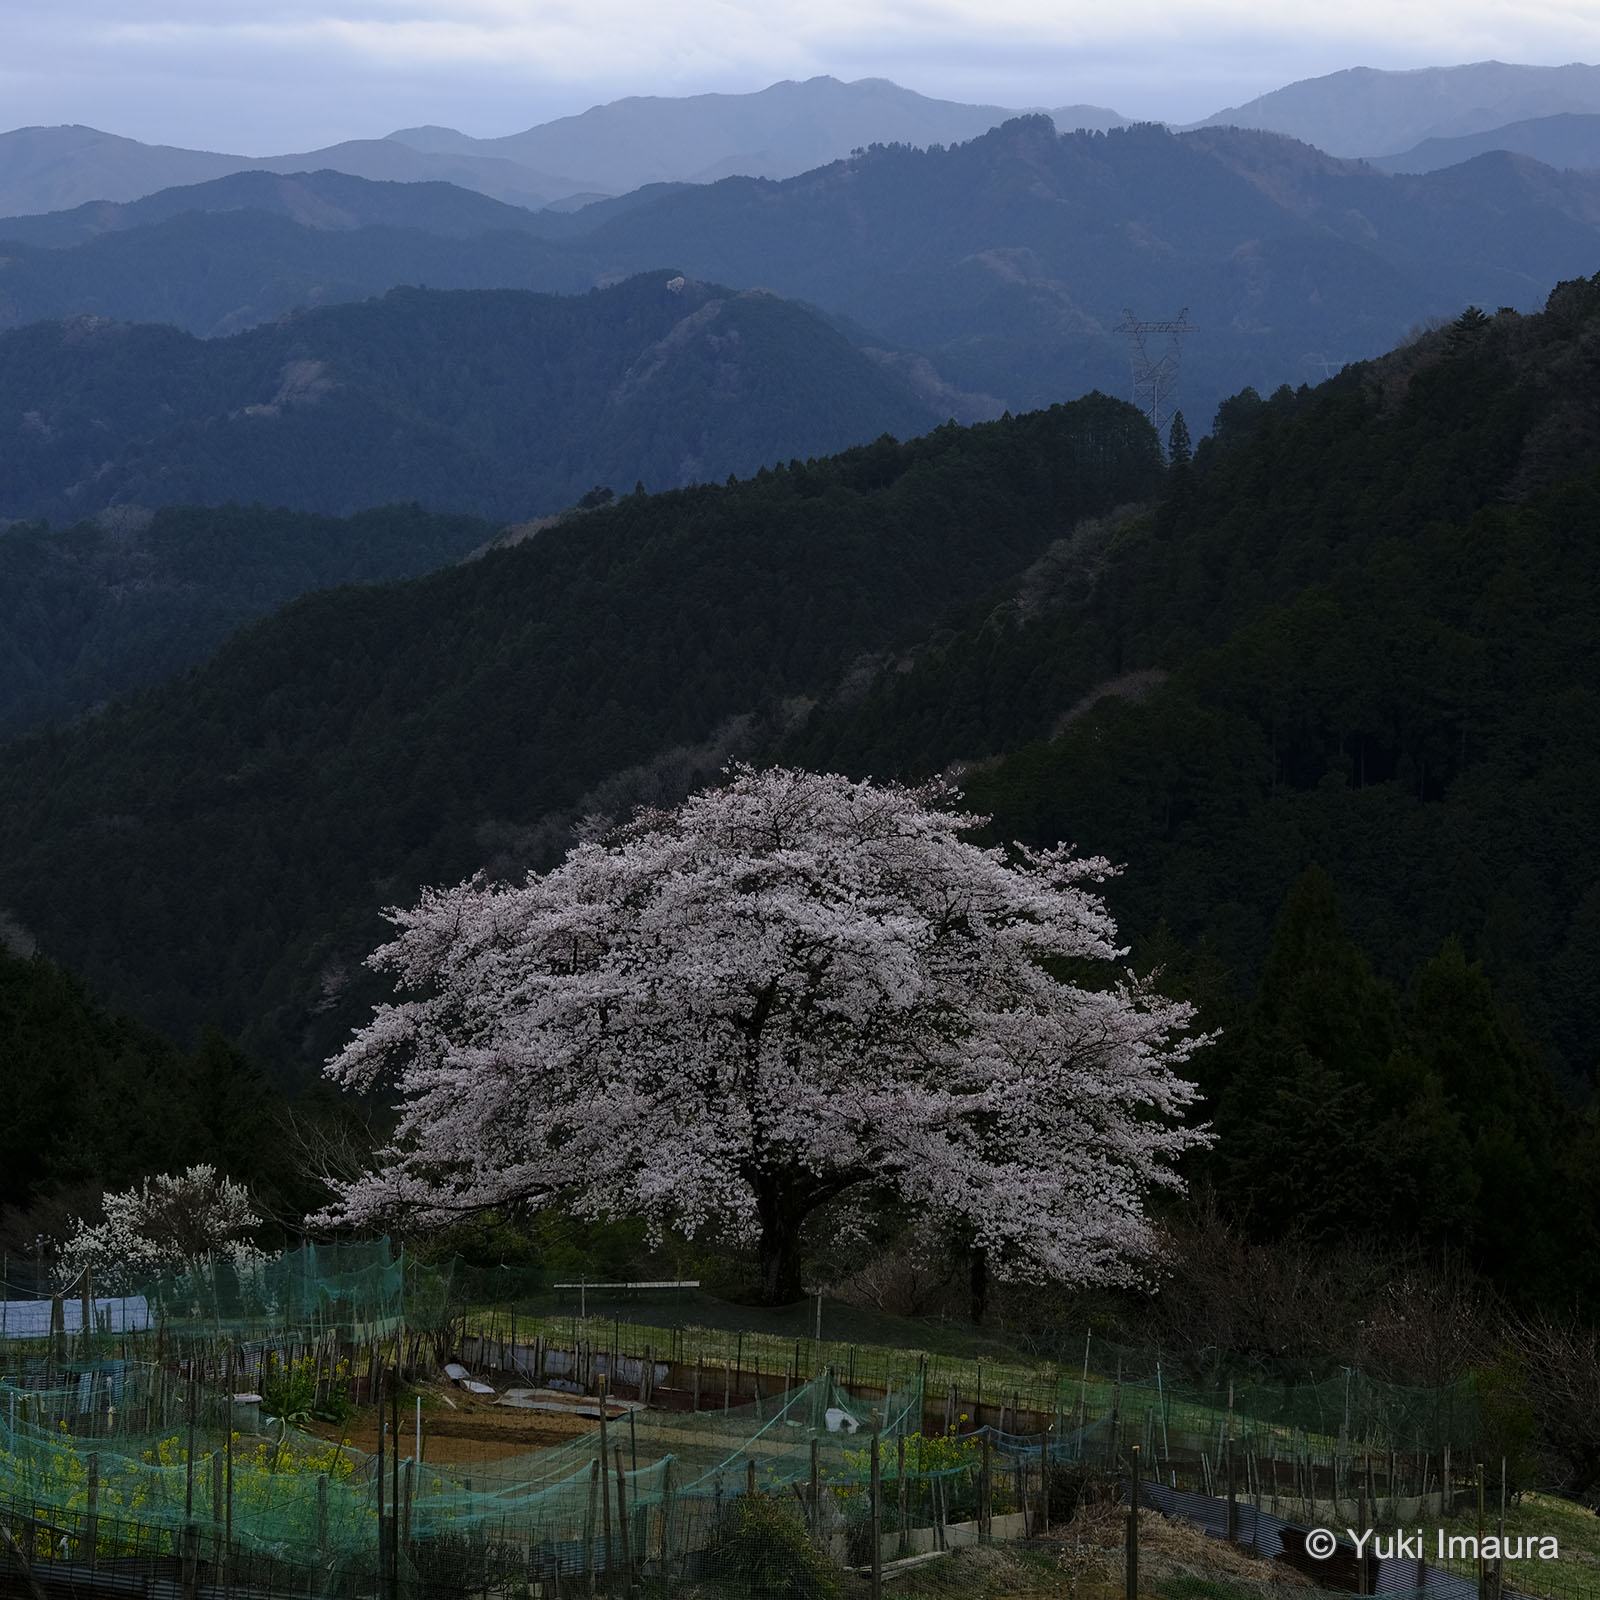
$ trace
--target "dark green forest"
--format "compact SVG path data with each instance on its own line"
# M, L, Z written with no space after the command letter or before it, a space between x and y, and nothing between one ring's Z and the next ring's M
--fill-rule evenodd
M781 466L723 486L631 495L472 563L414 580L306 596L234 636L208 664L73 728L52 727L7 745L0 767L0 904L107 999L192 1048L210 1022L281 1074L308 1073L378 993L357 965L381 934L380 910L430 883L549 864L585 815L678 797L735 755L911 779L953 769L996 840L1071 841L1124 864L1106 892L1134 961L1196 1004L1221 1041L1195 1061L1219 1142L1190 1166L1195 1190L1253 1238L1343 1247L1374 1235L1456 1253L1517 1301L1569 1306L1600 1291L1600 1136L1593 1093L1600 1056L1600 722L1594 666L1600 618L1600 277L1560 285L1540 315L1473 311L1315 389L1233 396L1196 447L1175 427L1168 464L1143 418L1105 397Z
M493 539L498 527L476 518L429 513L415 506L389 507L338 519L282 510L226 505L213 508L173 507L151 512L121 506L65 530L20 522L0 532L0 562L6 577L0 592L0 737L51 721L70 720L141 684L158 683L205 659L239 626L312 589L421 574L459 559Z
M152 1174L207 1161L255 1186L267 1210L286 1213L301 1194L285 1148L284 1098L242 1053L215 1030L205 1030L191 1049L182 1052L148 1026L107 1011L88 994L81 982L45 958L23 959L0 945L0 1058L5 1064L5 1115L0 1118L0 1231L15 1248L19 1211L32 1205L35 1225L61 1224L44 1200L89 1216L98 1206L101 1189L125 1188Z
M307 1071L335 1044L368 999L358 962L381 933L380 908L491 861L501 870L550 858L579 814L606 804L603 787L672 780L616 777L634 767L692 768L710 779L731 750L752 750L866 654L916 640L974 595L1001 585L1081 520L1155 493L1163 467L1154 433L1126 403L1096 395L1043 413L782 466L737 484L635 495L428 578L309 595L240 633L190 677L123 702L81 728L52 727L8 746L0 763L0 811L11 820L0 861L0 902L107 997L184 1039L212 1021L270 1062Z
M1193 461L1174 464L1156 509L1054 552L1008 604L977 614L849 705L829 705L783 747L793 758L820 766L917 772L975 760L966 785L1008 838L1078 838L1129 866L1110 896L1127 925L1146 931L1164 921L1185 944L1204 938L1231 968L1259 972L1277 904L1310 860L1335 873L1353 932L1387 979L1401 984L1452 935L1487 962L1561 1077L1587 1085L1600 1061L1591 973L1597 963L1595 703L1597 479L1594 284L1561 288L1542 317L1476 316L1313 390L1228 401Z

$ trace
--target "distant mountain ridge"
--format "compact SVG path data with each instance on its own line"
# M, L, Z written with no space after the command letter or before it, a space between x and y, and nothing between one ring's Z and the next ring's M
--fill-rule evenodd
M630 97L499 138L473 138L449 128L428 127L397 130L388 138L427 153L497 157L552 170L583 170L618 192L661 181L709 182L732 175L784 179L827 164L871 143L922 146L966 142L1019 114L1015 108L934 100L880 78L845 83L827 75L800 82L783 81L751 94L706 94L683 97ZM1048 112L1060 127L1107 129L1128 121L1107 108L1077 104Z
M37 214L76 207L91 201L128 202L170 187L200 182L251 169L291 173L330 169L377 181L448 181L512 204L537 209L563 196L597 188L591 180L560 178L496 157L426 153L389 140L355 140L308 152L258 158L148 145L85 126L23 128L0 134L0 216Z
M148 145L85 126L31 127L0 133L0 216L41 214L99 201L125 203L170 187L198 183L249 169L291 174L328 169L375 181L448 182L533 211L579 198L597 199L657 182L711 181L729 175L787 177L845 156L854 148L874 143L933 144L971 139L1017 113L1012 109L935 100L878 79L846 84L825 76L802 83L784 82L752 94L630 98L501 138L476 139L452 129L415 127L381 139L352 140L308 152L258 157ZM1074 105L1058 112L1066 125L1105 128L1126 123L1114 110Z
M1558 170L1600 170L1600 113L1566 112L1519 121L1484 131L1454 137L1425 139L1408 151L1369 158L1373 166L1390 173L1422 174L1460 163L1496 149L1524 155Z
M1408 327L1469 305L1534 307L1558 281L1590 271L1600 251L1600 178L1497 152L1428 176L1392 176L1265 131L1206 128L1177 136L1154 125L1064 134L1036 115L942 150L887 144L793 178L657 187L562 214L519 211L447 186L374 184L328 172L285 178L249 172L129 204L23 220L0 252L0 327L84 313L125 321L168 322L206 336L236 332L306 306L364 299L402 284L576 293L670 264L700 281L765 288L824 309L863 350L879 350L938 414L966 420L1050 403L1086 392L1129 393L1128 349L1117 329L1127 305L1150 317L1192 310L1177 403L1202 425L1225 394L1300 382L1391 345Z
M496 230L542 233L541 214L445 181L402 182L369 180L332 169L285 174L249 169L123 201L94 200L69 209L0 219L0 238L43 248L69 248L109 234L154 226L190 212L216 213L251 210L277 215L316 230L342 231L371 226L405 227L447 237L476 237ZM547 219L552 231L560 231L559 221Z
M998 395L1013 409L1032 408L1091 388L1128 393L1128 347L1116 328L1127 305L1150 318L1188 308L1198 333L1185 344L1179 404L1203 421L1222 397L1245 386L1303 381L1307 353L1324 352L1339 364L1374 354L1432 315L1455 315L1466 303L1534 308L1558 281L1588 272L1600 253L1600 181L1492 154L1456 171L1396 179L1271 134L1210 128L1176 136L1155 125L1060 135L1043 116L1017 119L976 140L941 151L885 149L775 185L745 178L681 190L605 223L584 239L584 252L618 271L663 258L716 282L758 283L827 308L892 346L920 351L960 390Z
M207 338L236 333L310 308L371 298L404 283L446 289L529 289L550 293L580 293L595 285L598 275L583 257L519 230L500 230L468 238L411 228L371 225L352 228L309 226L285 215L251 207L217 212L189 210L147 226L112 230L67 249L10 242L0 249L0 328L84 315L128 322L167 324Z
M1286 134L1339 157L1376 157L1410 149L1428 139L1451 139L1499 128L1517 121L1563 113L1600 113L1600 66L1573 64L1557 68L1488 62L1394 72L1361 66L1291 84L1236 107L1225 108L1191 127L1236 126Z
M728 176L793 177L873 144L926 146L970 141L1024 111L934 99L882 79L842 81L821 75L803 82L783 81L751 93L629 97L503 136L478 138L449 127L420 126L307 152L259 157L146 145L87 127L23 128L0 134L0 216L40 214L96 201L127 202L161 190L249 169L290 173L326 168L378 181L445 181L528 209L559 208L661 182L709 183ZM1544 116L1600 114L1600 66L1539 67L1488 62L1399 72L1359 67L1285 86L1191 125L1256 128L1286 134L1341 157L1388 158L1430 139L1461 138ZM1128 119L1106 107L1078 104L1045 110L1064 132L1128 126Z

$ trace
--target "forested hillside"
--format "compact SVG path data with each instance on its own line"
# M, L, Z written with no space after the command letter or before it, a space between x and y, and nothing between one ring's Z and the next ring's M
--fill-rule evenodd
M1590 1110L1600 1053L1600 683L1599 445L1591 345L1600 322L1600 280L1563 286L1542 318L1475 315L1313 393L1236 397L1192 461L1179 449L1158 508L1119 526L1083 529L1030 572L1006 606L986 608L909 658L877 663L870 689L822 707L782 750L813 765L916 775L965 760L968 799L994 815L993 835L1042 843L1070 837L1126 865L1107 893L1121 925L1224 1036L1198 1063L1220 1142L1194 1174L1255 1229L1314 1238L1413 1237L1462 1242L1503 1287L1554 1293L1600 1236Z
M1236 970L1259 971L1274 909L1306 860L1319 859L1338 877L1356 935L1391 980L1402 981L1454 934L1487 959L1560 1070L1587 1083L1600 1059L1591 986L1580 975L1599 960L1600 813L1593 811L1596 613L1594 371L1585 354L1597 317L1594 284L1563 286L1543 317L1472 317L1314 391L1230 400L1194 460L1173 466L1160 508L1115 530L1087 531L1030 575L1017 598L877 678L854 704L826 707L786 750L810 764L913 773L1017 750L969 780L1007 833L1052 840L1064 830L1129 864L1112 903L1139 930L1165 920L1185 943L1203 935Z
M0 1055L5 1067L6 1115L0 1119L0 1214L50 1197L89 1212L97 1205L100 1189L126 1187L152 1174L208 1160L257 1185L265 1204L282 1199L296 1185L279 1118L285 1103L281 1092L215 1030L205 1030L192 1050L182 1053L144 1024L111 1013L89 996L81 983L46 959L22 959L0 942Z
M832 451L882 435L919 433L941 415L805 307L761 293L734 293L658 271L579 297L396 290L382 300L309 312L226 339L202 341L168 328L82 319L36 324L0 336L0 516L76 521L109 505L253 502L338 514L413 499L432 509L511 519L561 510L596 485L663 488L750 471L773 460Z
M379 991L356 962L380 937L379 907L480 868L503 875L555 859L583 817L676 798L735 754L911 780L954 766L998 839L1069 840L1125 863L1107 894L1137 963L1157 966L1224 1036L1196 1065L1220 1139L1190 1174L1250 1231L1328 1241L1397 1234L1462 1251L1518 1297L1588 1293L1600 1223L1593 1085L1600 1054L1600 688L1595 681L1600 610L1600 385L1591 355L1600 327L1599 278L1562 285L1541 315L1471 313L1315 390L1234 396L1195 451L1177 428L1169 467L1132 409L1106 398L765 471L742 483L624 499L474 563L416 581L309 597L244 632L196 674L73 730L52 730L6 747L0 806L16 822L0 850L0 904L114 999L185 1038L211 1015L271 1062L314 1064Z
M367 998L357 963L381 931L380 908L486 863L511 871L565 846L568 824L595 806L622 806L716 771L730 750L751 750L862 655L920 637L948 611L1011 577L1081 519L1153 493L1162 469L1154 433L1126 403L1097 396L1030 416L765 470L753 481L659 495L636 494L507 549L410 583L344 589L305 598L239 634L199 672L73 729L54 728L7 746L0 769L0 903L107 995L183 1039L212 1017L267 1061L311 1067L338 1039Z
M0 736L48 721L66 721L138 685L157 682L207 658L235 628L310 590L421 574L459 559L495 536L497 526L471 517L436 515L413 506L383 508L339 520L304 513L231 505L215 508L173 508L152 512L121 506L64 531L20 522L0 532Z

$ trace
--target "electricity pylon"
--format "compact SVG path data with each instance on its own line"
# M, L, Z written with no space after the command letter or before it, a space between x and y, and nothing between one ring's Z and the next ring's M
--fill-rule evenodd
M1113 330L1127 335L1130 349L1133 383L1133 403L1147 416L1163 442L1171 415L1171 400L1176 390L1184 336L1195 330L1187 322L1187 307L1174 320L1140 320L1132 309L1124 307L1124 321ZM1165 351L1158 358L1152 357L1146 339L1153 334L1165 335Z

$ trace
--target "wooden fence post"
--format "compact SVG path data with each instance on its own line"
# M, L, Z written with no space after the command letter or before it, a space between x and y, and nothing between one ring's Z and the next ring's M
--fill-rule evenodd
M603 1536L604 1542L603 1550L604 1572L609 1584L611 1573L611 1497L607 1489L606 1479L608 1471L608 1412L606 1375L602 1374L598 1380L600 1419L600 1437L599 1456Z
M908 1518L908 1489L905 1464L906 1442L903 1430L897 1437L897 1508L898 1534L897 1553L902 1556L906 1555L909 1547Z
M224 1600L231 1600L232 1570L232 1553L231 1549L233 1516L233 1424L232 1403L230 1398L225 1435L224 1544L222 1559L223 1571Z
M991 1466L991 1443L990 1436L986 1431L982 1436L981 1446L978 1509L978 1533L980 1542L989 1542L992 1537L991 1497L992 1493Z
M882 1577L881 1454L879 1433L874 1432L871 1439L870 1462L870 1550L871 1600L882 1600Z
M622 1447L619 1442L614 1448L617 1504L617 1514L624 1588L625 1593L632 1593L633 1582L628 1521L625 1475Z
M674 1460L669 1457L664 1466L660 1507L660 1521L659 1558L661 1577L670 1582L671 1573L673 1517L676 1483L676 1472Z
M223 1464L214 1448L209 1456L212 1503L213 1555L214 1565L220 1566L222 1558L223 1486Z
M1126 1531L1125 1564L1125 1600L1138 1600L1140 1460L1140 1448L1136 1445L1131 1448L1130 1493Z
M598 1455L592 1463L584 1526L584 1574L587 1593L591 1596L596 1592L596 1566L594 1554L596 1511L596 1490L600 1475L600 1460Z
M401 1504L399 1397L401 1375L399 1367L399 1353L397 1347L396 1362L390 1388L390 1416L391 1446L390 1458L391 1482L390 1569L391 1596L398 1600L401 1586L399 1554L400 1550Z
M381 1392L378 1396L377 1422L375 1492L378 1548L377 1587L379 1600L391 1600L385 1574L386 1542L384 1538L385 1519L384 1494L385 1425Z
M97 1568L98 1560L99 1452L93 1452L86 1458L87 1475L85 1536L87 1563L91 1572Z
M1228 1544L1238 1544L1238 1470L1234 1463L1234 1385L1230 1380L1227 1389L1227 1439L1222 1448L1227 1451L1227 1522L1226 1531Z
M317 1566L314 1589L319 1595L325 1592L327 1577L328 1547L328 1482L326 1474L318 1474L316 1486L316 1560Z

